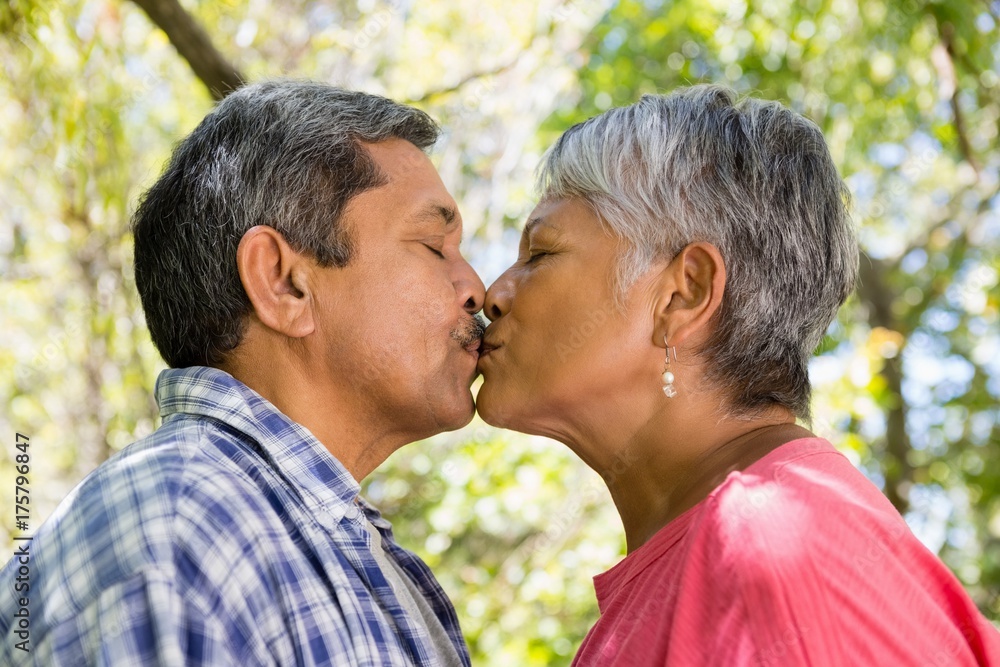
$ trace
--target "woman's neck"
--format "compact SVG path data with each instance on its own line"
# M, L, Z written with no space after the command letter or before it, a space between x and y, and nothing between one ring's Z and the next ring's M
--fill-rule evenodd
M747 422L725 422L716 426L694 430L681 427L647 429L627 445L628 461L618 470L613 467L605 479L624 525L628 552L635 551L667 524L706 498L731 472L742 470L783 444L799 438L814 437L811 432L795 424L791 412L770 418Z

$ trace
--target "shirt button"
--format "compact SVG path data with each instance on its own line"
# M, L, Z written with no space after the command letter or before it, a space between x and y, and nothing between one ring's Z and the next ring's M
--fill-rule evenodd
M345 517L352 521L358 518L361 512L359 508L355 504L350 504L345 512Z
M317 522L324 528L328 530L332 530L335 528L336 524L332 516L326 513L319 513L316 517Z

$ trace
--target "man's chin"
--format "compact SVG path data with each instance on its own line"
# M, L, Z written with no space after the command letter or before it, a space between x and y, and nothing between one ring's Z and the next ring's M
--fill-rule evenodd
M475 402L470 391L466 390L464 397L455 401L447 410L442 412L439 416L438 422L440 427L440 432L454 431L468 425L472 420L476 412Z
M476 413L475 404L470 393L469 400L469 405L468 409L464 411L460 419L457 420L452 430L461 428L469 424L472 420Z

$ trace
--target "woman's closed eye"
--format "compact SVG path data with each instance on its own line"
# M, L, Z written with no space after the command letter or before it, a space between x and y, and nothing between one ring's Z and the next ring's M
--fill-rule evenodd
M532 264L534 263L543 257L547 256L551 253L541 250L531 250L526 260L525 259L525 264Z

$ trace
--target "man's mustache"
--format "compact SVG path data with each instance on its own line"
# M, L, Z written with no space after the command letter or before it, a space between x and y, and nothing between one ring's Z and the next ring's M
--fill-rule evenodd
M460 323L458 327L451 332L452 338L459 342L462 347L467 347L480 340L485 332L486 325L479 315L475 315Z

